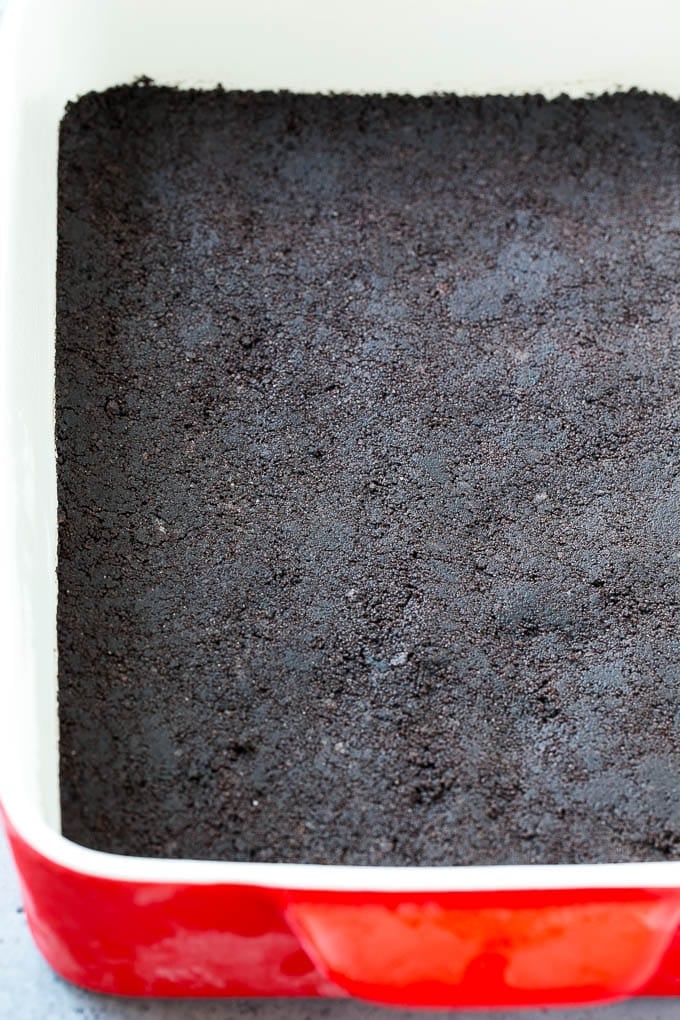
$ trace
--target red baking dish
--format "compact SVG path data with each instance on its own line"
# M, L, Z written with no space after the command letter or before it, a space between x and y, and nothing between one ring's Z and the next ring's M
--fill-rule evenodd
M632 86L679 95L680 8L670 0L612 4L603 0L549 6L534 0L384 2L308 4L305 0L195 0L191 4L170 0L10 0L0 42L2 257L0 460L5 477L0 514L1 697L0 774L3 814L21 881L28 921L40 951L63 977L89 989L128 995L209 996L355 996L383 1003L426 1006L478 1006L595 1003L633 995L680 995L680 862L445 868L384 868L145 859L100 853L67 841L60 833L56 693L56 484L53 409L57 130L67 100L145 75L163 83L299 91L511 93L582 94Z

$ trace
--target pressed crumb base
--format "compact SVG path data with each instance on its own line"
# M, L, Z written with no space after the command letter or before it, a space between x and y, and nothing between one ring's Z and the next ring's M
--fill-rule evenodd
M68 109L61 131L57 359L60 538L58 622L63 829L69 838L103 850L144 855L388 865L614 861L680 858L678 588L680 577L679 401L680 107L667 98L630 93L592 100L333 97L186 92L137 85L86 96Z

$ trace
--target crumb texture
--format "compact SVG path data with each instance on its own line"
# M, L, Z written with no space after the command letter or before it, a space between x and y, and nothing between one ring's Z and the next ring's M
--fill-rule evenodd
M156 856L393 865L500 864L680 859L679 405L680 107L667 98L634 93L589 100L334 97L206 92L132 86L86 96L69 108L61 128L56 371L59 508L58 628L63 828L66 836L100 850Z

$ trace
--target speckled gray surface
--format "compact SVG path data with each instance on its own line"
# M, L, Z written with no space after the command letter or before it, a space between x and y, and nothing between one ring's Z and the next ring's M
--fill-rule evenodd
M60 133L56 374L60 591L57 617L63 826L70 839L101 850L136 855L362 865L548 864L680 858L680 745L672 718L680 687L676 600L680 550L678 306L672 276L680 255L680 111L671 99L638 92L591 99L324 96L183 91L146 85L112 89L71 103Z
M376 1020L383 1015L399 1020L422 1017L428 1014L399 1011L385 1012L375 1008L349 1002L226 1002L222 1001L190 1002L151 1002L105 999L82 992L67 985L54 975L38 954L32 943L21 907L20 893L6 842L0 836L0 1020L11 1017L23 1020L134 1020L141 1018L148 1020L235 1020L323 1020ZM680 1011L677 1001L640 1000L598 1010L534 1011L511 1014L529 1020L548 1017L552 1020L640 1020L674 1020ZM457 1020L507 1020L509 1013L469 1014L456 1013ZM443 1019L455 1014L429 1014ZM0 0L0 16L7 1Z

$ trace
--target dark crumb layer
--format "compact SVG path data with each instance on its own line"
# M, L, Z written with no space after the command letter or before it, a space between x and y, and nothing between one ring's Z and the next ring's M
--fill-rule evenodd
M148 855L388 865L680 859L678 706L680 658L677 605L680 569L679 401L680 106L663 97L629 93L593 101L264 95L127 87L85 97L69 108L61 132L57 370L60 532L59 619L62 810L65 835L99 849Z

